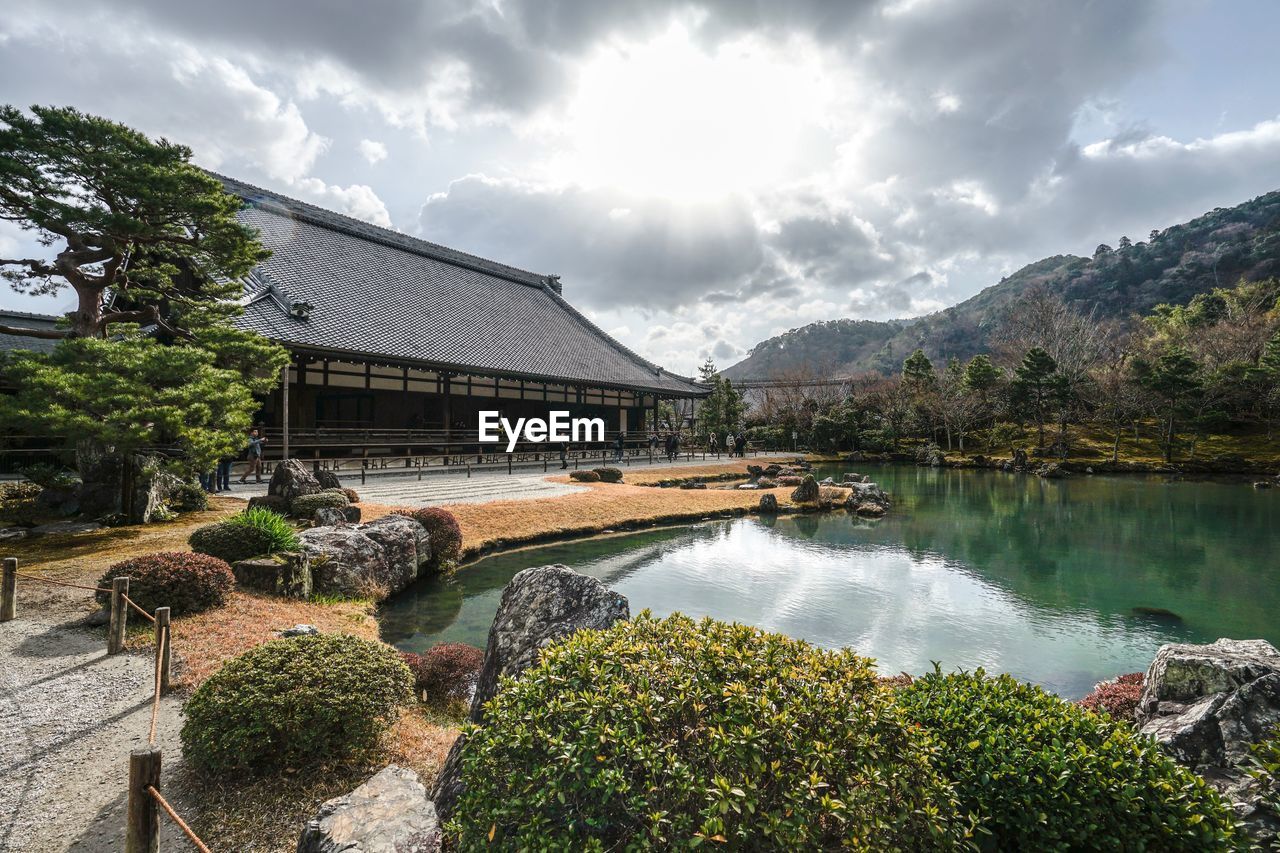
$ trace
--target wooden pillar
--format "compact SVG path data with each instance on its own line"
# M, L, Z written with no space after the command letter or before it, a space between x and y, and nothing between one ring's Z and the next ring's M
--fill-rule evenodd
M159 788L161 768L161 749L157 746L152 745L142 748L130 752L129 779L127 798L126 853L156 853L158 847L160 810L157 802L147 789L150 785Z
M287 460L290 455L290 406L289 391L292 357L289 362L285 365L282 371L282 381L281 385L282 391L282 460Z
M451 396L451 384L452 374L448 373L441 373L441 388L443 396L443 409L444 431L446 448L445 449L446 454L450 453L449 446L452 437Z

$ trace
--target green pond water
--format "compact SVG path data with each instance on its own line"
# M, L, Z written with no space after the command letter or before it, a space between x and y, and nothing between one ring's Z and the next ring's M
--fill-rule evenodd
M1205 642L1219 637L1280 639L1280 493L1239 482L1164 482L1159 478L1083 476L1057 481L991 471L935 470L901 466L863 466L896 499L890 515L870 522L844 513L719 521L530 549L486 558L461 569L451 581L422 581L388 603L380 617L383 637L403 650L421 651L440 641L459 641L483 647L505 583L525 567L562 562L628 596L633 613L646 608L661 616L676 611L751 624L829 647L847 646L876 659L881 673L920 673L939 660L945 669L986 667L1041 685L1067 698L1078 698L1102 678L1145 669L1160 644L1170 641ZM1141 608L1157 608L1177 616L1143 614ZM820 477L850 469L843 465L818 472Z

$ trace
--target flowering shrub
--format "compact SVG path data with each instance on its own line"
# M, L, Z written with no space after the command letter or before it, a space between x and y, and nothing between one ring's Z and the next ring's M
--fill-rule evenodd
M507 679L486 708L484 726L468 726L461 772L465 787L449 827L460 850L495 845L503 849L675 849L713 842L729 849L823 850L849 847L870 850L955 848L962 844L964 826L956 819L953 794L933 766L927 734L907 723L888 692L877 687L870 662L846 650L830 651L746 626L677 615L658 620L646 613L603 631L582 631L541 651L538 663L515 680Z
M577 470L570 472L570 478L575 481L582 482L598 482L602 479L599 474L592 470Z
M1232 813L1205 781L1164 754L1155 741L1007 675L987 679L982 671L944 675L935 670L896 692L897 702L909 717L942 742L937 764L955 787L963 810L977 821L984 845L994 850L1059 850L1096 849L1103 838L1109 850L1205 851L1234 849L1235 831Z
M1105 712L1118 721L1134 722L1135 714L1142 691L1145 677L1143 673L1131 673L1096 685L1093 691L1078 702L1080 706L1096 713Z
M202 769L223 773L246 770L283 769L360 756L368 752L396 717L397 709L409 699L413 678L395 651L383 644L347 635L320 634L271 640L231 660L199 687L185 706L186 719L181 732L184 758Z
M481 649L462 643L443 643L432 647L422 654L402 653L403 658L414 676L416 689L425 701L436 704L442 704L452 700L466 700L470 698L483 664L484 653Z
M438 571L446 570L452 567L461 552L462 534L459 524L452 513L436 507L425 507L412 510L398 510L397 513L410 517L421 523L428 533L431 556L430 567Z
M168 606L172 616L199 612L224 605L235 583L231 568L225 561L203 554L180 552L161 552L132 558L112 565L99 580L98 587L110 587L114 578L128 576L130 580L128 595L143 609L152 612L158 607ZM105 606L109 600L109 593L97 592L96 599Z

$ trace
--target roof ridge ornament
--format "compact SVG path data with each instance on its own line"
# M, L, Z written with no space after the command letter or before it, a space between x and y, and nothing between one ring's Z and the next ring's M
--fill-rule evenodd
M311 312L314 310L314 305L308 301L302 300L295 300L290 303L289 314L291 318L305 321L309 320Z

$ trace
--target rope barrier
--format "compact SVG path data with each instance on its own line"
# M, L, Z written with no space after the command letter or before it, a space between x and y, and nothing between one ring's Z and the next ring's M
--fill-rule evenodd
M167 642L167 631L161 631L156 655L154 689L148 744L152 746L155 742L161 692L161 665L163 658L163 652Z
M202 853L211 853L211 851L178 814L153 785L147 785L147 791L174 822L184 833L191 842Z
M128 595L122 595L123 598L126 603L137 611L137 612L148 620L154 623L155 619L153 615L149 613L134 601Z
M44 583L90 591L109 593L113 591L109 588L92 587L76 584L20 573L15 573L16 577L28 580Z

